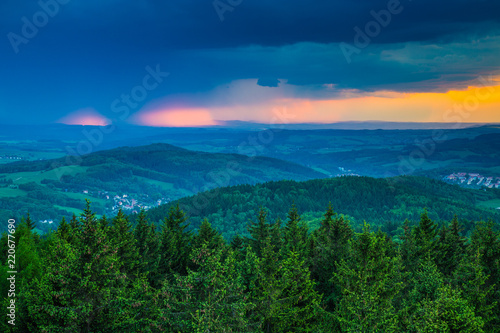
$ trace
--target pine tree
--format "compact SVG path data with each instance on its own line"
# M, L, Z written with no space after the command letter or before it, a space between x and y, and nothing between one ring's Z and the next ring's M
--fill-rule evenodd
M315 231L309 245L309 257L308 261L311 268L312 275L318 283L317 290L321 293L325 295L323 300L329 311L333 311L338 298L340 297L340 291L337 285L331 279L336 271L335 263L347 258L348 254L349 240L353 237L354 233L347 220L342 216L339 217L333 210L331 204L329 204L319 229Z
M427 260L422 262L414 275L411 282L413 289L408 298L409 302L414 305L426 299L432 300L436 300L438 296L438 290L444 285L444 279L443 275L439 270L437 266L429 256Z
M115 325L123 320L120 300L124 298L125 275L119 272L120 262L117 256L117 251L99 224L87 201L86 207L80 218L80 222L82 226L81 237L77 244L72 244L57 238L50 247L43 265L44 271L40 279L20 297L20 310L26 320L24 324L28 331L67 332L106 332L113 331Z
M488 277L484 272L484 269L481 264L481 255L478 251L474 257L464 257L453 274L452 286L457 289L461 290L463 297L473 309L476 315L481 317L485 324L484 329L487 332L496 332L500 330L500 323L498 318L495 314L495 309L498 304L497 297L495 297L495 289L496 285L486 285Z
M20 281L22 281L21 286L27 286L34 278L39 278L42 272L42 263L38 249L33 235L29 234L17 240L16 261L16 268L11 270L17 271L17 275Z
M177 313L182 313L182 316L171 316L169 322L173 331L182 330L178 327L186 326L184 331L188 328L194 332L243 332L248 330L248 324L245 316L251 305L244 299L242 279L238 272L234 253L230 250L225 256L222 249L218 247L210 249L207 242L204 242L200 248L195 249L190 258L198 268L196 271L189 270L188 276L178 276L175 285L165 285L164 292L176 295L176 302L171 302L168 306L173 306Z
M423 300L419 305L414 315L412 331L421 332L455 332L480 333L485 332L483 329L484 324L483 320L474 313L474 310L468 302L462 298L459 291L454 289L448 285L444 285L437 290L438 297L434 300L428 299Z
M493 287L491 302L496 302L495 315L492 321L489 325L497 329L500 328L500 243L500 232L498 230L496 225L491 221L487 222L481 222L477 224L471 236L469 245L467 249L470 258L475 256L479 256L482 268L487 278L483 288Z
M401 330L406 331L413 332L415 329L416 314L423 301L435 301L439 296L439 290L444 286L444 277L433 260L429 256L426 259L421 261L414 272L409 277L409 283L408 287L409 291L405 292L402 299L398 304L400 310L398 314Z
M425 209L421 216L419 224L413 229L414 235L415 244L417 249L416 258L415 258L418 262L427 258L428 257L432 258L432 260L436 260L436 250L437 242L436 244L437 228L437 224L428 217L428 213L426 209Z
M450 223L449 227L443 227L439 232L437 244L437 264L441 271L445 276L450 277L453 273L465 254L465 245L466 239L460 235L461 229L457 216L455 215L453 219Z
M71 233L71 228L69 224L66 221L65 217L63 217L60 223L56 232L57 236L61 239L65 240L65 241L69 242L70 237Z
M268 242L263 249L262 258L258 259L256 270L257 275L252 293L252 299L256 306L255 310L260 320L260 330L266 332L288 332L297 328L306 328L312 332L319 323L322 317L322 311L320 307L321 297L314 289L314 284L306 264L302 261L297 253L291 252L282 261L278 260L272 246Z
M500 279L500 232L496 231L494 223L490 221L491 222L480 222L476 227L471 236L470 244L468 248L469 255L473 256L479 252L481 256L481 261L484 268L485 272L489 277L487 281L488 285L496 284Z
M78 253L75 247L61 239L56 239L43 260L44 271L40 280L36 280L30 288L26 288L19 296L19 315L24 319L19 324L19 330L27 332L37 331L58 332L64 332L63 327L67 330L76 332L82 329L85 321L78 317L84 310L82 292L78 290L81 283L82 276L78 270ZM75 300L80 297L80 302Z
M109 232L111 226L110 226L108 218L104 215L102 215L102 216L98 221L101 228L107 232Z
M120 260L120 271L125 274L130 278L134 278L139 274L140 260L135 238L132 232L132 226L127 217L120 208L117 215L113 218L111 226L109 229L109 235L114 248L117 250L117 255ZM104 222L100 224L104 229Z
M230 243L231 249L235 251L236 252L241 252L243 249L245 245L244 242L244 238L237 234L237 235L233 237Z
M391 251L385 237L370 232L369 226L365 224L362 232L351 242L352 252L348 260L342 259L338 266L338 272L334 274L334 281L341 286L342 297L336 309L336 315L343 331L352 332L397 332L398 324L396 316L396 310L393 304L395 296L401 291L403 286L401 258L399 256L393 257L389 256Z
M207 219L204 219L198 231L198 234L193 237L192 244L193 249L201 249L205 243L210 250L218 248L221 249L225 246L225 242L223 238L219 232L212 228L211 224L209 223Z
M138 216L137 224L134 230L134 233L137 244L138 253L140 260L140 271L146 275L150 283L150 284L158 286L157 283L159 279L158 269L161 257L160 254L160 240L155 228L154 224L149 224L146 217L145 211L141 210Z
M144 259L148 252L148 239L150 235L151 230L144 209L142 209L138 215L137 219L137 223L134 229L134 234L137 244L138 252L140 256Z
M72 218L70 221L70 226L73 232L75 232L81 228L81 226L80 222L75 214L74 215L73 213Z
M282 250L284 241L283 237L282 222L280 218L278 218L274 223L270 225L270 235L269 235L272 246L273 245L274 249L276 252L280 252Z
M27 214L27 216L25 222L27 226L29 229L30 230L34 230L36 227L35 223L36 222L32 221L29 211Z
M256 254L253 250L251 246L247 246L244 259L239 263L239 270L242 277L242 282L244 289L245 294L249 294L255 290L258 278L258 271L259 259Z
M165 218L161 229L160 238L161 242L160 249L161 257L159 265L159 273L163 278L167 277L171 277L173 273L187 274L187 268L189 257L191 250L191 243L192 237L190 232L186 231L187 225L187 218L178 205L174 207L171 207L167 218Z
M294 252L298 254L302 259L306 258L307 243L308 235L308 227L301 220L301 218L295 205L292 206L288 213L288 219L283 231L284 237L284 256L288 252Z
M248 226L248 230L251 236L249 242L252 247L257 255L261 256L263 248L267 238L270 237L271 229L270 225L267 221L267 213L262 207L258 213L257 222L251 221Z

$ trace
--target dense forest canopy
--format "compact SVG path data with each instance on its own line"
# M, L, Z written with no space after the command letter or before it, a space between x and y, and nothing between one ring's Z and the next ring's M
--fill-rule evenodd
M204 218L208 218L215 229L221 232L227 240L238 234L249 235L246 227L248 220L252 219L261 207L269 208L268 217L271 221L285 218L290 204L294 203L312 229L319 228L325 206L330 202L339 213L349 216L356 231L361 231L364 220L369 221L373 228L380 227L392 236L401 237L403 233L402 222L407 219L412 222L418 222L423 207L428 207L430 217L440 223L451 220L457 214L464 225L466 235L470 233L473 227L471 221L491 218L498 221L500 214L493 209L487 209L475 206L477 202L500 197L500 190L491 189L487 191L469 190L434 180L422 177L405 176L385 179L378 179L366 177L342 177L312 180L303 182L287 181L270 182L253 186L245 185L214 189L191 197L187 197L148 211L147 215L149 219L157 223L166 215L171 207L179 204L189 217L193 228L198 228ZM133 216L132 221L136 220L137 216Z
M27 216L15 230L17 279L15 327L2 321L4 332L416 332L499 332L500 325L500 233L495 222L475 222L469 237L465 237L459 218L455 216L440 228L424 208L415 227L401 220L403 235L397 244L385 233L372 227L367 220L358 232L345 216L336 214L330 204L326 206L319 227L311 232L295 205L289 203L286 220L271 221L264 209L257 211L248 224L249 237L236 236L229 242L205 219L196 231L191 230L187 216L178 206L170 207L160 224L150 224L145 213L141 211L135 228L122 212L112 219L96 218L88 202L82 215L60 223L57 231L41 237L32 231L36 224ZM1 239L0 292L5 296L9 287L7 259L8 237L6 232ZM3 298L4 308L9 304L9 299Z

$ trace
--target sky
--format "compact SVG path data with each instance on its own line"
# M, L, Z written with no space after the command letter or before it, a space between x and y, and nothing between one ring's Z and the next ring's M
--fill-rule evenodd
M500 2L496 0L388 0L313 0L309 1L287 0L171 0L167 1L153 0L3 0L0 4L0 124L45 124L56 123L98 125L121 123L154 126L202 126L221 125L230 120L259 122L328 123L343 121L460 122L500 122Z

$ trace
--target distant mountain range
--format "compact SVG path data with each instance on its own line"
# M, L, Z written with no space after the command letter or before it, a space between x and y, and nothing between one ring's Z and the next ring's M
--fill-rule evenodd
M192 132L210 132L222 130L230 131L235 130L239 131L246 130L252 131L275 127L290 130L321 130L328 129L351 130L414 130L437 129L462 129L476 127L497 125L499 124L473 123L402 122L368 121L349 121L333 123L259 123L243 121L219 121L219 125L200 128L165 127L155 127L139 126L122 123L117 125L113 131L104 133L104 142L111 142L123 140L127 138L140 138L159 135ZM0 124L0 141L5 140L57 140L68 141L85 139L84 132L91 132L94 128L99 130L100 126L92 126L57 124L45 124L41 125L25 124Z
M430 122L403 122L369 121L348 121L332 123L303 123L273 124L257 123L241 121L223 121L221 126L230 128L249 129L258 129L267 128L271 126L278 126L281 128L291 130L312 130L329 129L352 130L407 130L440 129L461 129L473 127L478 127L488 125L487 123L452 123Z

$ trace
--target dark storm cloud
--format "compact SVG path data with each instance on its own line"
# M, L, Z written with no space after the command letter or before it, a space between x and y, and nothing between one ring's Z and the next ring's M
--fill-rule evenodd
M257 81L257 85L265 87L278 87L278 86L280 82L278 79L274 78L261 78Z
M186 0L112 1L72 0L61 6L60 12L48 25L58 26L52 33L52 39L73 43L72 36L88 42L137 45L148 46L155 49L170 48L215 48L255 45L278 46L303 42L331 43L352 41L354 26L362 27L373 18L370 12L387 9L389 0L334 1L318 0L314 1L282 0L269 1L259 0L231 1L239 4L224 12L222 23L212 1ZM377 39L377 43L391 43L452 38L458 34L483 33L500 23L500 2L493 0L444 0L439 2L427 0L401 0L402 12L394 17ZM0 6L2 21L11 31L19 30L22 16L31 17L40 6L34 1L27 1L32 5L19 5L17 1L9 0Z
M127 92L141 80L146 66L159 64L172 75L159 88L148 95L148 99L177 94L194 94L191 100L202 99L202 94L234 80L262 78L258 84L275 87L277 79L300 87L293 94L321 98L331 93L323 90L323 85L332 84L339 89L355 89L369 91L380 89L417 91L445 89L448 82L460 84L499 65L495 57L499 50L493 46L478 57L476 48L467 46L469 41L497 35L500 21L500 2L493 0L446 0L437 2L428 0L401 0L401 9L360 54L354 54L352 64L348 65L337 43L354 43L355 27L363 29L367 23L374 20L373 14L387 9L389 1L369 0L350 1L246 0L221 1L229 6L222 12L214 8L214 1L186 0L150 1L120 0L60 0L57 10L33 36L23 37L25 21L31 21L48 4L58 4L56 0L26 1L5 0L0 3L0 54L5 65L0 68L3 86L0 90L1 115L12 109L27 113L34 122L50 121L68 112L91 106L103 113L109 112L111 101ZM19 52L15 54L9 32L26 39L16 45ZM435 54L427 45L449 45ZM406 54L407 42L422 46Z

